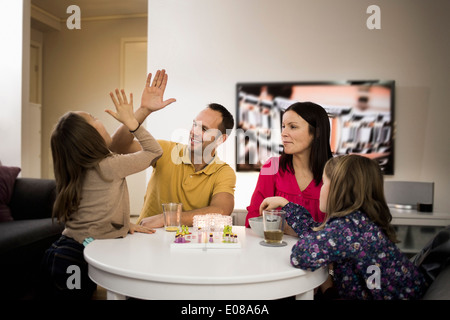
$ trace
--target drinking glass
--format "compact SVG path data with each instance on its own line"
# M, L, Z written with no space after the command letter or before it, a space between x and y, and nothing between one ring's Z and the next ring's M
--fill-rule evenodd
M282 210L264 210L263 213L264 238L265 243L270 244L281 244L282 242L284 231L286 212Z
M162 204L163 209L164 221L165 230L170 232L174 232L178 230L181 226L181 220L182 204L180 203L164 203L166 204Z

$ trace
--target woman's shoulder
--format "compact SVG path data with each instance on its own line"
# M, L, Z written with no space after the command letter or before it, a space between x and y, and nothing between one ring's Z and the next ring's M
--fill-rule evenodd
M264 163L262 167L269 167L273 165L278 165L279 161L279 157L273 156L275 157L271 157L267 159Z
M270 157L263 165L260 170L260 174L265 175L274 175L279 173L279 163L280 157Z

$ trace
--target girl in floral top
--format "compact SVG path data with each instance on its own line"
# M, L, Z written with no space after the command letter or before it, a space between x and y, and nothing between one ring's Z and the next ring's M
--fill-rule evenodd
M375 161L356 155L348 155L330 159L325 166L320 197L320 210L326 212L325 221L320 224L313 221L310 214L302 206L292 203L281 197L266 198L261 205L261 211L281 207L287 212L287 223L299 234L299 239L292 249L291 262L294 267L311 270L329 266L331 278L320 287L324 291L330 289L336 291L339 298L348 299L418 299L422 297L427 287L425 279L416 266L403 255L395 244L397 240L393 228L390 224L392 217L384 197L383 178L378 165Z

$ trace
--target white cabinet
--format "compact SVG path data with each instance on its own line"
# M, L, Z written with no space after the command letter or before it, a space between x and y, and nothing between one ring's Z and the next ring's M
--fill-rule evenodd
M414 210L404 210L389 208L393 217L391 223L395 228L397 233L397 237L401 242L396 245L407 254L414 254L418 252L441 230L450 225L450 214L446 213L439 213L433 212L427 213ZM244 225L247 212L247 210L241 209L235 209L232 214L233 220L233 225Z
M446 213L430 212L431 213L422 212L418 212L415 210L404 210L389 208L393 217L391 224L392 223L396 229L398 238L401 242L396 245L404 252L408 254L414 254L418 252L441 230L450 225L450 214Z

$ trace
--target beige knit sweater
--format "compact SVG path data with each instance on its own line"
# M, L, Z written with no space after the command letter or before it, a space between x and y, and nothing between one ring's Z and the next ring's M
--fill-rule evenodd
M66 221L65 229L62 234L70 237L81 243L88 237L96 239L108 239L126 236L129 230L130 216L130 207L128 190L125 177L132 174L139 172L149 167L151 163L162 155L162 149L156 141L142 125L134 134L140 143L143 150L132 154L115 154L102 160L99 164L99 170L92 169L87 171L82 190L82 198L77 212L73 213L68 221Z

